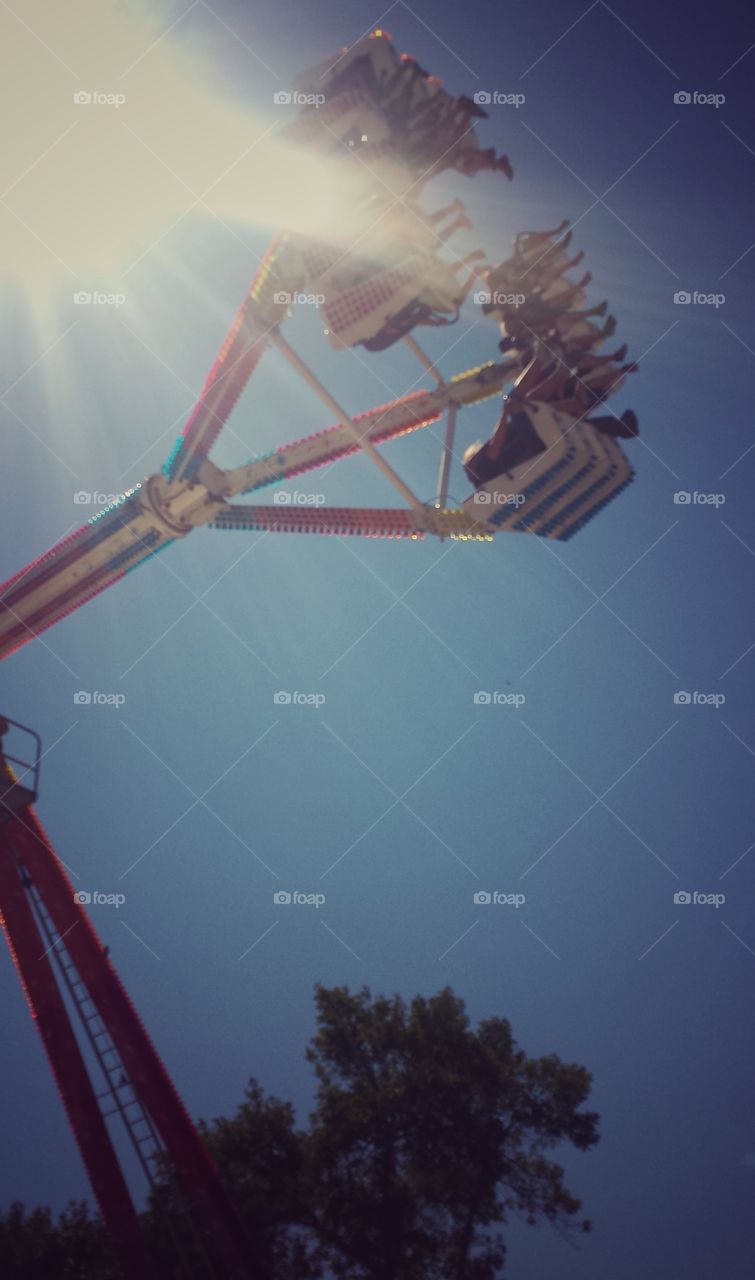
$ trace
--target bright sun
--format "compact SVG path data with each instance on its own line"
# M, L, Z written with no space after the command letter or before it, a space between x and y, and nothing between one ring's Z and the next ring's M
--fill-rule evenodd
M6 70L0 82L0 111L8 124L0 196L0 275L23 288L30 302L39 304L53 288L116 288L132 266L161 245L184 217L208 215L272 228L282 226L311 233L331 227L349 205L315 160L288 152L281 131L289 116L274 107L271 79L270 108L263 119L219 97L219 71L163 31L141 0L131 0L127 8L113 0L77 0L73 22L70 6L50 3L25 6L14 0L15 10L0 6L0 43L6 52Z

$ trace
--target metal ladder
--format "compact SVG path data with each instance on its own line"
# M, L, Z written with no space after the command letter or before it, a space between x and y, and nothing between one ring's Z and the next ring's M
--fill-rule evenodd
M105 1088L96 1095L103 1119L120 1116L150 1189L155 1188L166 1168L167 1152L150 1117L143 1107L127 1075L120 1055L84 982L74 964L38 890L23 866L19 865L19 873L29 896L42 938L47 945L48 952L53 954L64 985L77 1012L105 1083ZM209 1280L216 1280L217 1273L210 1262L190 1206L178 1183L178 1216L183 1220L187 1234L194 1242ZM176 1259L187 1276L197 1274L189 1266L186 1254L186 1241L177 1237L176 1223L171 1222L169 1229L176 1251Z
M164 1148L150 1117L144 1109L127 1076L119 1053L85 984L74 964L38 890L22 868L21 875L48 951L54 955L64 985L77 1011L87 1039L97 1061L105 1086L97 1097L104 1120L119 1114L150 1188L158 1181L160 1161Z

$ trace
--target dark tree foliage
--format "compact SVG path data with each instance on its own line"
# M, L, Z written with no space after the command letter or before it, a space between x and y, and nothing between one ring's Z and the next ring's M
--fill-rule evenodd
M253 1080L237 1113L200 1128L239 1207L271 1280L315 1280L329 1274L345 1280L495 1280L505 1264L505 1223L515 1214L533 1225L547 1219L568 1237L591 1226L580 1218L581 1204L564 1185L564 1171L550 1154L564 1142L586 1151L598 1141L596 1114L582 1109L590 1093L591 1077L581 1065L563 1063L556 1055L530 1059L515 1043L507 1019L491 1018L471 1029L463 1002L449 988L430 998L372 997L368 989L316 988L318 1028L307 1055L319 1083L308 1129L298 1129L291 1104L267 1097ZM74 1204L55 1221L47 1208L28 1213L17 1203L0 1216L0 1274L12 1280L118 1280L101 1221ZM160 1280L204 1280L214 1273L213 1250L167 1169L141 1220Z
M562 1167L545 1157L547 1151L566 1140L585 1150L597 1142L597 1115L579 1110L589 1095L590 1077L583 1067L562 1064L555 1055L532 1060L516 1046L506 1019L491 1018L472 1031L462 1002L448 988L432 999L371 998L367 989L354 996L344 987L316 992L319 1028L308 1054L320 1081L309 1139L319 1226L330 1265L337 1275L369 1280L488 1280L500 1272L506 1254L500 1228L515 1210L533 1224L542 1216L563 1227L575 1222L581 1204L564 1187Z
M92 1216L85 1204L72 1202L55 1220L48 1208L38 1208L28 1213L21 1203L15 1202L5 1211L0 1211L0 1277L17 1280L121 1280L121 1273L111 1255L107 1234L100 1219Z

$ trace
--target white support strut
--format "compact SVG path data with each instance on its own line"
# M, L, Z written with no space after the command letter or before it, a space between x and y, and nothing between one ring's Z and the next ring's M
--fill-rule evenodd
M448 408L445 437L440 464L438 484L438 504L441 509L445 508L448 495L448 483L453 452L457 414L457 406L455 402L451 402Z
M349 416L339 403L334 399L312 371L279 332L271 332L270 341L290 363L336 417L343 426L402 496L416 511L425 512L425 507L401 479L390 464L382 457L372 443L361 435Z

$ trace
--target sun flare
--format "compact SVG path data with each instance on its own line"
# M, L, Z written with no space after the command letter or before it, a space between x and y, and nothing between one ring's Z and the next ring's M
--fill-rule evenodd
M5 119L14 121L8 140L0 207L0 276L25 292L31 304L41 306L49 292L60 288L117 290L136 263L168 246L170 233L186 219L200 217L219 220L235 235L247 225L272 229L284 227L316 234L348 219L349 202L337 171L311 156L293 153L283 139L290 113L272 100L264 115L222 96L222 89L204 58L172 33L164 34L140 3L125 8L111 0L83 0L77 6L77 22L71 25L63 7L49 5L27 14L0 8L0 40L9 52L6 76L0 83L0 105Z

